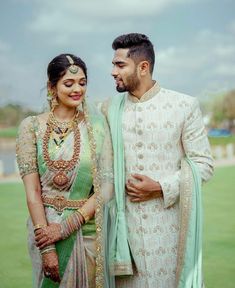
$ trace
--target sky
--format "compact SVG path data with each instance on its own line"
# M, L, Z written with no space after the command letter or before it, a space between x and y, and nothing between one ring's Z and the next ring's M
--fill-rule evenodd
M46 84L47 80L46 71L48 63L57 55L63 53L71 53L80 57L86 62L88 69L88 89L87 94L90 100L102 100L116 95L115 85L111 75L113 51L111 47L112 42L118 35L134 32L146 34L153 43L156 54L156 63L154 71L154 77L162 87L199 97L202 101L235 88L235 0L229 0L87 0L58 0L54 1L44 0L7 0L0 3L0 106L10 103L19 104L35 110L41 110L46 104Z

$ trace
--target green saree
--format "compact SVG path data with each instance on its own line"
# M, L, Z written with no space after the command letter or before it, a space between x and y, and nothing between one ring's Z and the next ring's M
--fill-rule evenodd
M17 143L17 159L20 172L22 177L28 174L38 172L41 184L42 196L54 197L58 195L63 196L67 199L78 200L90 198L92 192L94 183L98 189L98 193L96 190L96 210L95 217L66 239L56 243L56 250L58 255L60 275L62 280L60 284L54 282L44 276L42 269L41 257L34 241L33 226L30 218L28 222L29 238L29 250L32 260L34 279L34 287L39 287L43 288L50 287L81 287L85 288L90 287L104 287L103 283L108 276L104 274L104 263L105 255L103 231L103 216L104 196L107 203L112 197L113 182L111 157L112 151L108 128L103 115L95 109L89 115L96 147L95 154L95 159L91 159L92 155L86 123L84 122L79 123L79 127L81 135L81 148L80 157L76 165L73 170L68 172L70 187L64 191L59 191L52 185L53 172L48 169L43 158L42 141L46 128L46 118L43 114L36 117L29 117L24 120L19 128ZM56 149L53 140L49 142L48 150L52 159L70 159L73 152L74 137L72 131L66 138L62 146ZM46 204L45 212L48 223L54 222L59 223L74 211L68 208L64 208L63 213L59 213L52 207ZM92 166L93 161L96 165L97 169Z

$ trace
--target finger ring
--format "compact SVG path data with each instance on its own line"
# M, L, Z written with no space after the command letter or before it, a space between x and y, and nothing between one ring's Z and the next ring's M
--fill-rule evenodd
M51 274L52 273L46 271L44 272L45 276L45 277L49 277Z

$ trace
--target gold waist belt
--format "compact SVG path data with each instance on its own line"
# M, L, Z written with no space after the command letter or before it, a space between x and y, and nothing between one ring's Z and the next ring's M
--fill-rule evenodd
M68 209L75 210L80 208L86 203L87 199L77 200L66 199L64 196L56 196L54 197L42 196L42 200L45 207L46 206L52 207L59 213L63 213L63 210L67 208Z

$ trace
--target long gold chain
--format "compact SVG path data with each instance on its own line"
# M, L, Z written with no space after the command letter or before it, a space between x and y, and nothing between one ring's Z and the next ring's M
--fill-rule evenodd
M74 130L74 146L72 158L69 160L65 160L61 159L57 160L52 160L50 157L49 150L48 150L50 138L54 131L54 130L58 128L58 123L52 113L50 113L48 119L47 124L47 128L45 134L43 138L43 156L49 170L56 172L56 174L53 178L53 182L54 186L60 190L67 188L69 180L67 174L71 170L74 168L79 158L80 152L80 131L78 126L79 120L78 114L74 120L69 122L70 127L66 127L70 130L69 131ZM64 129L64 127L60 129Z

